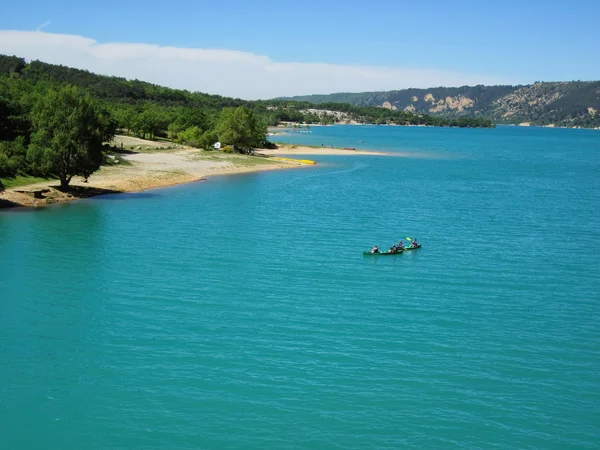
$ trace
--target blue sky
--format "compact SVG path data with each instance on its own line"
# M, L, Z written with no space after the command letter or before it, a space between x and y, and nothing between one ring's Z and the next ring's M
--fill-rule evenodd
M484 82L529 83L536 81L585 80L600 79L600 60L598 56L600 1L515 1L493 2L464 0L419 2L415 1L314 1L294 2L233 0L218 2L175 0L168 2L119 1L87 2L22 0L1 8L0 30L35 30L41 26L44 33L80 36L94 40L98 44L125 43L151 44L178 48L231 50L265 56L275 63L323 63L327 65L438 71L440 76L429 79L444 85L444 73L459 74L467 81L480 79ZM18 44L20 37L10 36L11 41L0 45L0 52L24 50ZM405 88L413 79L398 72L398 88ZM386 83L369 82L355 86L359 90L370 90ZM66 54L72 50L66 49L63 58L72 64L85 65L85 60L75 61ZM460 82L461 78L448 77L448 82ZM62 62L56 54L51 62ZM318 84L313 88L321 94ZM323 90L336 86L324 85ZM142 80L150 78L141 73ZM96 63L90 70L98 70Z

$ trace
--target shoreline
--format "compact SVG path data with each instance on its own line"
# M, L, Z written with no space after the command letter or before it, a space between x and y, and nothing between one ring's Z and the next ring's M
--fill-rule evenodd
M0 194L0 209L26 207L42 207L57 203L64 203L100 195L135 192L201 181L213 176L231 175L302 167L304 164L287 161L272 161L262 158L240 155L211 155L211 160L190 161L185 165L179 165L181 158L191 157L186 153L198 153L197 148L192 151L186 150L170 153L137 154L138 158L133 159L129 157L123 158L132 165L114 166L104 166L90 176L86 184L80 176L73 178L67 191L61 191L58 180L53 180L7 189ZM242 161L235 161L247 157L253 165L244 165Z
M159 148L155 145L149 152L130 152L121 156L124 164L106 165L90 176L86 184L80 176L73 178L67 191L60 190L58 180L51 180L7 189L0 193L0 209L27 207L42 207L57 203L65 203L84 198L114 193L141 192L146 190L200 181L212 176L232 175L265 171L297 168L309 165L299 160L273 160L267 157L231 154L214 151L202 151L195 148L185 147L172 150ZM388 153L332 148L315 148L303 146L283 145L278 150L257 149L255 153L269 156L302 154L307 155L389 155ZM148 141L151 146L156 143Z

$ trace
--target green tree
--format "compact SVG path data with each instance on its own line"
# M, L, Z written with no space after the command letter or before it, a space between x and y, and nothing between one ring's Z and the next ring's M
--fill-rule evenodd
M20 136L29 136L31 125L27 116L27 112L22 103L27 95L24 91L25 83L21 80L8 78L0 79L0 141L12 140Z
M8 141L0 142L0 177L14 177L20 172L26 172L27 167L26 154L25 138L21 136L12 141Z
M227 107L222 110L216 129L216 134L221 142L228 145L233 145L236 151L241 152L261 146L266 141L266 127L256 116L253 111L243 105L237 108Z
M218 140L218 138L215 132L211 130L208 130L203 133L200 140L200 147L206 150L213 150L213 146Z
M80 175L86 178L99 168L103 160L103 147L105 142L114 136L115 126L108 113L101 111L88 95L83 95L77 87L68 85L58 90L49 90L44 97L39 100L32 112L33 131L31 144L27 153L28 158L32 161L34 169L39 172L55 175L59 177L62 188L67 188L73 176Z
M184 129L181 124L176 121L171 123L170 123L167 128L167 137L173 141L178 143L181 139L181 135L184 130Z
M135 116L136 114L134 109L130 107L120 107L112 110L112 116L114 117L119 128L124 131L128 134L131 133Z
M188 128L180 134L180 139L184 142L189 146L194 147L201 147L202 131L198 126L193 126Z
M148 107L141 112L136 115L133 119L132 125L132 129L136 135L145 139L147 135L148 137L153 139L156 128L157 128L158 118L156 114L152 109Z

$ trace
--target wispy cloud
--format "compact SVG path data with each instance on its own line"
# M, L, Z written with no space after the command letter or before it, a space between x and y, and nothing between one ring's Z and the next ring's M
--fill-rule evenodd
M42 31L44 28L51 24L51 20L47 20L47 21L37 27L36 30L38 32Z
M171 47L139 43L99 43L83 36L26 31L0 30L0 53L14 55L88 70L97 73L142 80L166 86L248 99L267 98L318 93L355 92L401 89L411 87L454 86L481 84L503 84L511 81L495 77L432 69L345 65L321 63L289 63L277 62L266 56L231 50Z

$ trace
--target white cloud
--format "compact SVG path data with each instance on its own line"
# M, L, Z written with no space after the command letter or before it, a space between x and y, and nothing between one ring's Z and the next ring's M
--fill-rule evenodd
M247 99L252 99L320 93L376 91L409 88L424 88L436 86L455 86L481 84L503 84L509 82L499 78L428 69L346 65L319 63L286 63L273 61L269 57L246 52L227 50L170 47L148 44L122 43L99 43L92 39L80 36L39 32L45 24L35 31L0 30L0 53L88 70L96 73L138 79L165 86Z

